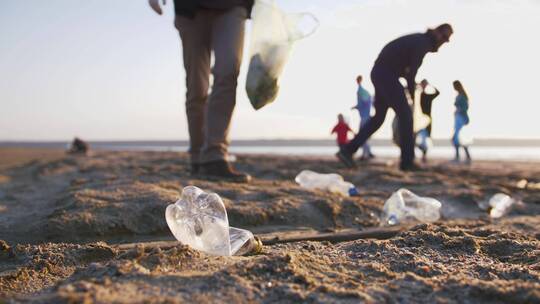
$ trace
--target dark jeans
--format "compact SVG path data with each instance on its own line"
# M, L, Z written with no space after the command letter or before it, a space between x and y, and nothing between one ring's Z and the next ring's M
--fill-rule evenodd
M371 78L375 88L375 100L374 105L376 112L366 125L360 129L359 133L354 138L344 149L347 152L354 154L367 140L371 135L377 131L384 122L388 109L392 108L398 117L400 126L399 133L401 140L401 164L411 164L414 159L414 145L413 122L412 110L407 100L403 86L399 83L399 76L380 67L374 67L371 73Z

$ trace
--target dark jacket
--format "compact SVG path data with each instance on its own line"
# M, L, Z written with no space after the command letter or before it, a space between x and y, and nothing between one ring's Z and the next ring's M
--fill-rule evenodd
M421 108L423 113L431 117L432 103L435 98L441 93L435 87L435 93L432 94L428 94L424 92L422 92L420 98L420 102Z
M191 18L195 16L196 11L200 8L198 0L174 0L175 12L178 16L179 15L185 16ZM242 0L243 4L246 8L248 12L248 18L250 18L252 8L254 4L254 0ZM224 1L222 0L215 0L218 1Z
M403 77L407 80L408 86L415 86L415 78L418 70L421 65L426 54L435 50L435 39L430 32L420 33L403 36L392 41L385 46L380 53L375 63L375 68L383 68L388 71L393 73L398 77Z

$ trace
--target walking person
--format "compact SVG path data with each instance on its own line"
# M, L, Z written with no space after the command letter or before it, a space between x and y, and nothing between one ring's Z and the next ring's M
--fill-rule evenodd
M191 173L238 182L249 182L250 175L235 171L227 160L229 141L228 135L232 116L236 101L237 80L242 59L246 19L249 18L254 0L174 0L175 16L175 25L179 32L182 44L184 66L186 74L186 110L190 140ZM149 4L158 14L162 13L159 0L149 0ZM213 76L213 85L209 94L211 72ZM212 52L214 56L214 64L211 68Z
M469 98L462 84L459 80L453 81L453 86L457 93L454 105L455 107L454 119L455 117L454 128L454 133L452 138L452 142L454 146L455 150L455 157L453 161L457 163L460 161L460 157L459 148L462 146L466 154L466 163L471 163L472 159L467 145L461 142L460 137L460 133L463 127L469 124L470 121L468 113L469 105Z
M438 97L440 93L437 88L429 84L429 82L424 78L420 83L421 90L420 99L420 104L422 112L429 118L429 123L426 128L419 131L417 135L417 142L420 137L420 142L419 147L422 152L422 161L427 163L427 154L429 147L428 142L431 142L432 121L432 117L431 113L433 100ZM433 91L431 92L427 89L432 89Z
M426 79L423 79L420 84L422 91L420 97L420 103L422 112L430 118L430 122L426 129L429 137L431 137L432 125L432 114L431 116L432 108L432 104L434 99L440 95L440 93L438 89L430 84ZM428 92L428 88L431 88L435 91L431 93Z
M345 120L342 114L338 114L338 122L333 128L331 132L331 134L337 133L337 142L338 146L340 149L344 147L349 141L348 136L349 132L353 133L354 136L354 134L353 130L352 130Z
M371 110L373 102L371 94L365 89L362 85L363 76L359 75L356 79L358 87L357 90L357 105L351 108L358 110L360 117L360 129L367 124L371 117ZM366 160L372 158L374 158L374 154L372 154L370 145L367 140L363 146L363 152L360 160Z
M422 63L423 59L428 52L437 52L440 47L449 40L454 31L449 24L443 24L434 29L430 29L426 32L407 35L396 39L387 44L380 53L371 72L371 78L375 88L375 114L348 145L339 151L336 155L347 167L356 167L352 156L366 141L372 134L378 130L384 121L389 107L394 110L399 120L400 128L400 138L401 158L400 169L406 171L412 171L420 169L414 162L414 142L412 110L406 98L404 89L398 79L403 76L407 82L407 88L411 96L414 96L416 85L415 78L418 70Z

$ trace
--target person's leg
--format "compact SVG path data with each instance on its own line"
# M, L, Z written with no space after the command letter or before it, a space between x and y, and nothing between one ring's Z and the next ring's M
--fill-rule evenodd
M245 23L247 16L247 10L243 7L239 6L223 12L218 12L212 25L212 36L211 40L215 58L215 63L213 67L213 73L214 79L211 94L209 98L206 115L206 140L203 147L202 156L202 162L209 162L222 160L226 160L227 151L229 142L228 139L229 128L236 101L237 78L239 73L243 52Z
M190 138L190 151L192 167L195 168L200 162L200 154L204 141L205 110L208 96L210 69L211 48L210 47L210 16L206 11L200 10L193 19L186 18L181 16L176 16L175 25L180 34L182 45L184 66L186 73L186 100L185 105L188 123L188 127Z
M369 144L369 140L366 140L362 147L363 151L362 155L362 159L365 159L373 157L373 155L371 152L370 146ZM360 128L360 130L368 123L371 117L361 117Z
M469 150L467 146L463 146L463 148L466 154L466 159L467 163L471 163L472 161L472 160Z
M390 106L395 112L399 120L399 130L401 154L401 167L404 168L411 166L414 161L414 142L413 121L412 110L408 102L403 88L397 78L387 86L388 102Z
M354 138L345 146L344 150L350 154L356 153L361 146L365 143L370 136L378 130L383 123L385 119L388 108L384 102L382 96L377 98L377 100L374 104L375 110L375 115L369 119L367 123L362 127ZM379 96L377 89L376 90L376 96Z
M459 136L460 132L463 127L463 121L461 117L462 116L457 115L455 116L454 133L452 138L452 142L454 146L455 150L455 156L454 161L459 161L460 157L459 149L460 147Z

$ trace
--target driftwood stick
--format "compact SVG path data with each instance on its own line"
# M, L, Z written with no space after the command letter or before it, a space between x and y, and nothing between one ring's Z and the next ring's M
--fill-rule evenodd
M288 243L304 241L319 241L317 242L328 241L334 243L349 241L360 239L388 239L407 229L407 227L401 227L390 227L372 228L361 230L355 230L351 229L337 232L333 232L323 233L319 232L291 231L257 235L261 240L264 245L271 245L283 243ZM143 246L146 248L152 248L169 249L178 245L178 241L156 241L152 242L130 243L114 245L114 247L120 250L127 250L132 249L138 246Z

